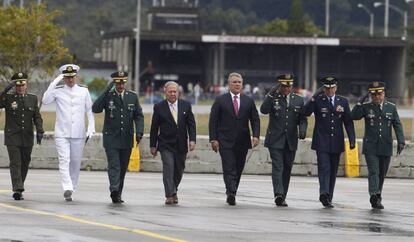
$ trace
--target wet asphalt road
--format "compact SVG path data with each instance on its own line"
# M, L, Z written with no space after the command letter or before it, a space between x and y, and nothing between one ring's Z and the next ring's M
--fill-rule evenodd
M293 177L287 201L289 208L278 208L274 206L272 195L272 184L269 176L243 176L237 198L237 206L231 207L225 204L224 186L221 175L195 174L185 174L179 192L179 206L164 206L162 176L158 173L127 173L124 195L125 204L120 205L110 204L107 176L105 172L82 172L80 176L80 189L75 193L73 202L64 202L57 170L30 170L26 184L25 201L15 201L11 198L9 173L7 169L0 169L0 242L39 241L46 242L145 241L316 241L414 241L414 180L386 179L383 195L384 211L371 210L367 190L367 179L363 179L338 178L334 201L335 209L323 209L318 200L318 183L316 177Z

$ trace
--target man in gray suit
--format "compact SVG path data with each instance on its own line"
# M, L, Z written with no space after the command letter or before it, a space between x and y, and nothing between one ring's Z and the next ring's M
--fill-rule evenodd
M194 150L196 142L196 126L194 116L191 108L191 104L178 98L179 94L178 87L178 83L171 81L166 83L164 88L166 99L155 105L152 120L150 134L150 147L152 156L156 156L158 151L160 151L163 165L163 180L166 199L165 204L170 205L178 203L177 190L183 175L186 157L189 150Z

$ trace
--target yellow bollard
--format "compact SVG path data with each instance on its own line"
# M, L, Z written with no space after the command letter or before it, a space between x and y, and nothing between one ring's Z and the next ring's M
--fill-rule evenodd
M135 134L134 137L134 145L132 149L129 163L128 167L128 171L139 172L140 170L140 157L139 146L137 147L135 139Z
M345 176L348 177L359 177L360 174L359 169L360 167L359 162L358 143L355 144L355 148L351 151L349 145L349 141L347 138L345 141L345 153L344 157L345 163Z

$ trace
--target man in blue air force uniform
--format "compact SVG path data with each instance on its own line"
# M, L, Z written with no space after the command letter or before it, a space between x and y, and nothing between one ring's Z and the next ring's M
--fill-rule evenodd
M333 208L332 201L339 162L341 153L345 150L344 141L344 136L343 127L345 127L350 143L350 149L355 149L355 136L354 125L350 115L350 108L347 99L336 94L337 88L337 79L334 77L327 77L321 79L323 87L318 90L304 108L304 115L309 116L314 112L315 120L315 125L313 135L311 149L316 150L317 158L319 183L320 187L320 195L319 199L323 206L329 208Z

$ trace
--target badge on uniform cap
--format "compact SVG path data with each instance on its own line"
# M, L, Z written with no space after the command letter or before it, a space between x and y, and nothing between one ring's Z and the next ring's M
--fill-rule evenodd
M21 78L23 77L23 73L18 73L18 77Z
M380 82L377 81L373 82L373 87L379 87L379 83Z
M291 79L291 75L289 74L287 74L285 75L286 79Z
M66 70L68 71L72 71L73 70L72 66L68 66Z
M120 71L119 74L120 77L123 77L124 76L124 72L122 71Z
M332 77L327 77L326 80L331 81L335 79Z

